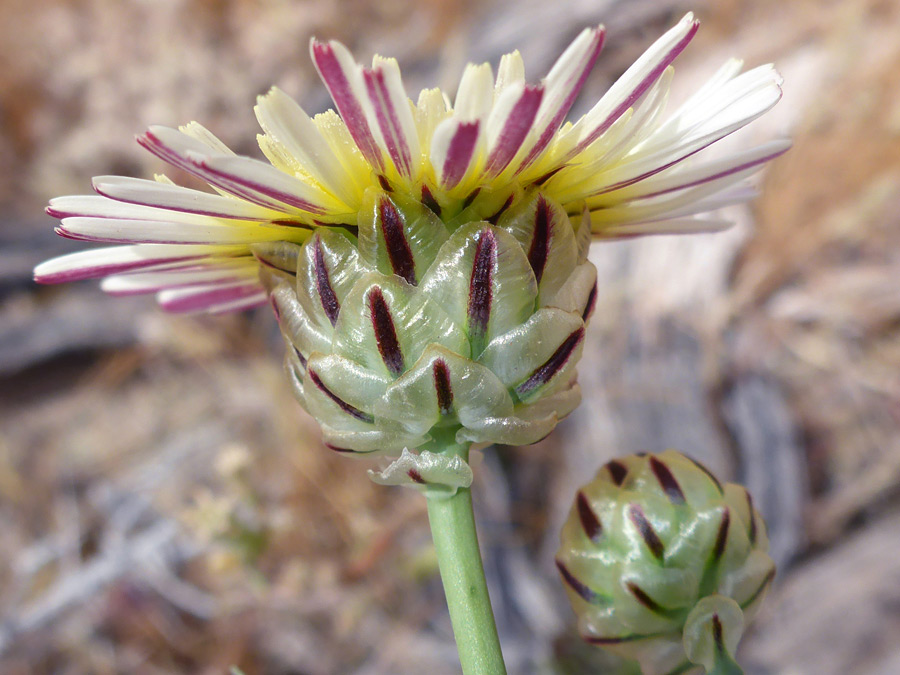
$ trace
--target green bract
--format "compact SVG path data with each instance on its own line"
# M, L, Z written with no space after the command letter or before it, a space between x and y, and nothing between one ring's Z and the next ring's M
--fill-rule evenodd
M285 243L257 245L254 252L270 269L265 280L288 346L287 367L299 401L320 422L327 446L340 451L398 454L405 448L444 448L449 445L534 443L544 437L581 401L574 368L581 354L585 327L596 293L596 269L587 259L591 223L586 215L572 219L560 205L538 191L492 194L486 189L452 209L372 187L358 218L358 229L318 228L302 246Z
M563 529L557 564L579 622L579 628L585 640L639 661L645 675L694 672L694 664L702 665L711 673L741 672L731 658L745 623L755 614L776 569L769 555L765 526L746 489L736 484L721 484L706 468L672 449L658 455L634 455L611 461L577 495L576 502Z

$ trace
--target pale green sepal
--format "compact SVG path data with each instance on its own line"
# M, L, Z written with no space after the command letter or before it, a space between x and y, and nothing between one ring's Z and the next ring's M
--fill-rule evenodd
M546 216L546 222L542 225L547 227L546 256L541 260L542 266L539 287L539 305L545 305L544 296L553 296L566 281L577 263L577 248L573 229L565 210L559 203L538 191L503 214L496 225L507 231L515 237L524 252L528 253L532 249L539 217L538 212L543 211L542 216Z
M515 388L527 380L552 357L565 341L577 331L583 329L583 322L577 314L553 308L543 308L534 313L527 321L490 342L478 360L497 375L508 388ZM530 401L553 392L558 386L562 386L570 381L583 347L582 338L560 369L542 386L528 392L521 400Z
M478 243L485 231L492 231L496 240L496 262L491 271L491 300L490 315L484 340L485 345L492 339L523 323L533 312L537 295L537 285L529 263L518 242L507 232L482 222L468 224L456 231L442 247L436 260L420 284L421 291L431 297L443 307L456 325L467 326L471 276Z
M312 414L319 420L336 429L350 431L364 431L375 428L373 409L375 402L382 396L389 382L388 378L365 368L357 363L333 354L323 354L316 352L308 360L306 377L303 382L304 393Z
M271 292L270 296L278 314L278 319L281 330L289 340L306 358L315 351L326 353L331 350L332 338L332 329L329 322L324 326L319 323L312 323L301 305L293 288L286 282L282 282Z
M428 437L407 434L400 431L375 428L365 431L349 431L332 428L326 424L322 424L323 439L329 448L338 451L377 455L398 455L405 447L419 447L428 441Z
M696 599L699 580L691 570L664 567L652 561L635 561L623 567L621 573L621 583L615 586L614 591L618 619L632 632L661 633L672 631L680 632L686 610ZM659 605L658 611L648 608L635 596L634 585Z
M389 253L390 245L385 240L383 217L386 209L392 209L399 214L402 225L402 234L414 262L414 279L409 281L416 284L433 262L441 246L449 236L447 228L437 216L420 202L396 193L391 193L372 187L366 191L358 216L359 234L358 246L360 255L369 265L385 275L396 274Z
M597 269L592 263L588 262L576 267L571 273L566 281L553 293L542 293L540 302L541 306L558 308L566 311L575 313L583 317L586 312L591 293L597 281Z
M446 220L448 228L452 231L469 223L483 221L496 222L499 215L512 203L519 201L523 190L518 186L511 186L498 191L485 187L479 188L477 194L471 203L452 217ZM458 208L465 202L460 202Z
M671 675L675 673L679 675L694 675L699 672L699 668L682 669L686 664L682 641L679 634L656 637L634 643L627 643L618 648L610 648L610 650L626 658L636 660L640 666L642 675Z
M574 217L572 221L575 232L577 263L580 265L586 262L588 257L590 246L592 239L591 215L586 203L580 217Z
M473 473L469 464L458 455L439 454L426 451L414 454L404 447L402 455L381 471L368 470L370 480L380 485L403 485L415 488L432 497L440 496L449 497L455 495L459 488L468 488L473 480Z
M443 345L453 352L467 354L468 346L463 331L459 330L439 304L398 277L369 273L359 280L347 296L335 329L333 348L334 352L362 364L376 372L395 377L390 371L380 351L373 324L370 294L379 290L390 312L392 325L401 351L404 372L414 364L427 346L432 343Z
M742 566L725 572L719 579L718 592L733 597L741 606L750 620L755 614L766 594L769 585L775 573L775 565L773 560L762 550L757 549L750 552Z
M581 401L581 391L577 383L553 395L540 399L537 403L530 405L517 405L511 415L500 417L473 418L465 423L465 428L459 431L456 436L457 442L498 443L513 445L528 445L542 440L555 428L559 421L569 414Z
M340 305L342 305L347 294L357 280L365 271L356 248L345 236L330 229L322 227L317 229L303 247L297 266L296 290L300 304L316 325L330 330L332 323L327 314L319 291L321 279L318 273L317 258L327 275L328 283Z
M524 419L512 415L503 417L493 417L473 422L467 427L460 429L456 435L456 443L499 443L509 445L527 445L538 442L544 438L554 429L558 422L556 414L550 414L544 417L533 419Z
M721 675L732 675L743 672L734 661L732 656L737 648L744 628L744 617L739 605L731 598L719 595L702 598L691 611L686 620L683 635L684 650L689 660L704 667L707 673Z
M258 276L260 283L267 292L271 293L271 291L281 283L287 283L293 287L295 280L294 274L273 267L263 266L258 267Z
M284 365L293 394L304 410L309 411L305 398L303 383L303 378L305 374L305 368L297 356L296 348L285 337L285 352Z
M565 419L580 403L582 398L580 385L573 381L567 386L562 388L555 393L541 398L534 403L517 405L514 414L523 419L536 419L545 417L554 413L559 420Z
M506 389L490 370L439 345L430 345L412 368L388 387L384 396L375 405L376 417L380 420L390 420L401 424L411 433L425 433L434 425L442 421L450 422L457 420L464 426L478 423L487 417L513 414L513 401ZM440 410L435 381L435 363L441 360L448 371L452 403L450 411L446 415Z
M269 267L289 273L293 276L297 269L298 260L302 250L300 245L291 242L277 241L275 242L264 242L251 244L250 249L256 258Z

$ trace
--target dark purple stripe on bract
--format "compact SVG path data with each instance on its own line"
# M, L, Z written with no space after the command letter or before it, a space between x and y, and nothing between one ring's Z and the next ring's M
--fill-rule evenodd
M312 52L315 63L326 86L355 143L363 155L379 171L384 168L380 150L369 126L364 112L331 45L313 41Z
M726 506L723 510L722 517L713 550L713 561L716 562L720 559L724 551L726 545L730 523L730 511Z
M412 468L407 471L407 474L411 480L418 484L425 484L426 482L419 472L414 468Z
M305 370L307 366L307 359L303 355L299 349L294 345L292 345L295 354L302 368Z
M595 307L598 291L597 281L595 281L589 294L582 316L583 321L587 323L592 314Z
M653 633L646 635L632 635L608 637L590 636L582 636L584 640L590 644L601 646L604 645L615 645L654 637Z
M524 396L547 383L561 370L584 337L584 327L581 326L568 336L549 359L532 373L523 383L516 387L516 391L519 396Z
M674 504L685 504L686 500L685 496L679 484L669 468L665 463L655 457L651 456L649 461L650 467L657 480L669 499Z
M514 195L510 195L498 211L491 216L485 219L492 224L496 225L502 215L512 204L514 200Z
M433 363L433 377L438 405L442 414L446 415L452 412L453 400L453 395L448 366L443 359L436 359Z
M618 486L622 486L628 471L626 466L617 460L611 460L604 466L609 472L613 481Z
M570 154L572 156L582 151L609 129L616 120L637 102L640 97L656 82L666 69L685 48L692 39L699 28L699 22L695 21L686 35L667 52L645 77L619 104L585 139L580 142Z
M520 97L511 110L497 138L496 143L489 156L484 170L487 175L496 175L503 171L516 154L527 136L531 128L543 97L544 90L542 85L526 85Z
M635 582L629 581L625 585L629 591L635 598L638 602L652 612L664 617L671 618L675 612L665 608L659 604L653 599L641 588Z
M538 196L535 213L535 224L532 241L528 253L528 259L534 272L537 283L541 281L548 255L552 213L549 205L542 194Z
M556 565L565 583L577 593L582 599L591 604L603 604L605 599L602 595L598 594L576 578L560 560L556 560Z
M598 543L603 531L602 525L600 521L583 492L579 491L576 498L576 505L580 521L587 537L594 543Z
M491 312L493 289L493 275L497 252L497 246L495 234L490 228L485 228L481 232L476 245L470 281L467 313L469 338L473 346L473 357L477 357L483 347L483 342L486 335Z
M322 245L321 239L318 235L314 235L314 266L317 290L322 306L331 324L335 326L340 310L340 304L333 288L331 284L329 272L324 257L324 251Z
M717 613L713 615L711 620L712 624L712 631L716 649L720 654L724 652L725 648L723 634L723 629L721 621Z
M628 516L636 527L648 548L651 552L658 560L662 560L665 552L664 545L655 531L652 525L646 517L641 507L637 504L631 504L628 508Z
M760 585L749 598L740 604L741 609L745 610L755 602L765 590L768 585L772 582L777 571L773 568L768 573Z
M465 174L471 160L477 141L479 133L479 120L471 122L464 122L459 124L449 144L446 157L441 172L441 183L446 188L451 188L457 185Z
M374 417L353 406L340 398L323 383L317 372L310 368L308 371L309 376L314 385L320 390L342 410L349 415L361 421L368 423L374 423ZM331 448L336 450L339 448Z
M390 372L395 376L400 376L404 371L404 362L392 315L381 289L376 286L369 291L368 298L371 319L375 338L378 349L383 361Z
M462 210L467 209L474 201L480 193L481 189L480 187L476 187L473 191L469 193L463 201L462 206Z
M378 219L385 242L387 252L394 273L412 285L416 285L415 265L412 252L406 237L404 229L405 223L403 217L389 198L384 197L379 201L378 210Z
M426 185L422 185L421 193L422 197L421 201L423 205L430 209L435 215L440 216L442 208L435 198L430 190Z
M748 506L750 522L748 535L751 545L756 544L757 534L757 525L752 498L751 494L745 488L745 492Z
M704 465L695 459L687 455L684 456L706 475L715 486L717 490L720 494L724 494L724 489L721 483L711 471Z

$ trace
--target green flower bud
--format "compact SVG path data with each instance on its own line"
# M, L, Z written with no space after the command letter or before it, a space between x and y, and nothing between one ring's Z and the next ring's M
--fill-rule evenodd
M585 640L638 661L646 675L693 672L697 663L712 673L741 672L731 658L745 624L754 616L776 571L768 552L767 530L746 489L733 483L722 485L705 467L672 449L660 454L636 454L609 462L580 490L563 530L556 562Z
M280 243L255 246L255 255L271 269L265 279L287 346L287 368L300 403L320 422L327 446L340 451L399 454L403 448L435 448L476 443L530 444L543 438L581 401L574 368L581 355L585 326L596 292L596 269L586 260L591 228L587 215L572 219L560 205L538 191L495 194L484 191L458 203L441 205L432 198L420 202L397 193L371 188L355 229L317 228L303 246Z

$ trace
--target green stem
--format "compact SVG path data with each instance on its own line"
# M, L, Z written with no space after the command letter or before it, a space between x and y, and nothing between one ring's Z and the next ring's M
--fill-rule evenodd
M432 493L427 496L428 515L459 656L464 675L505 675L506 673L485 579L475 526L470 488L461 488L451 497Z

